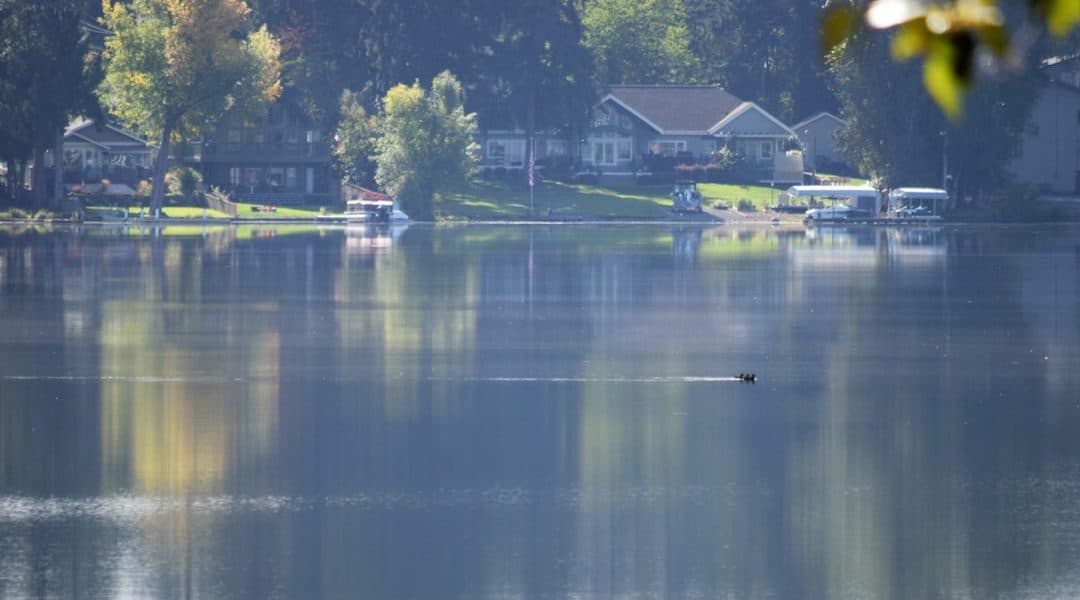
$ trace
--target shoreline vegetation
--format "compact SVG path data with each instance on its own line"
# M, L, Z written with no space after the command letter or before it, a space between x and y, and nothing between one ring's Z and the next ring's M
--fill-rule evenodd
M613 187L545 181L533 189L530 209L530 190L526 186L480 180L470 184L466 189L437 197L435 222L596 222L629 221L740 223L802 222L802 215L771 211L784 188L755 185L700 183L704 210L701 214L682 215L671 212L670 185L632 185ZM270 206L237 202L237 216L204 207L188 205L168 205L162 208L160 221L173 223L198 222L233 223L300 222L321 223L341 221L345 213L320 207ZM84 205L78 218L73 212L41 210L32 213L16 206L0 210L0 222L122 222L127 221L152 222L149 207L133 204L128 206L90 201ZM1010 214L966 211L959 215L962 221L1005 221L1080 220L1076 211L1064 211L1048 205L1044 211L1018 217Z

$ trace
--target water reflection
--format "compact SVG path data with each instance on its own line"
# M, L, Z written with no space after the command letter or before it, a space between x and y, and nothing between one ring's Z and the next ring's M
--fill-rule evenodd
M1072 228L765 229L647 226L328 228L208 228L0 230L0 596L68 596L333 597L1068 597L1080 594L1080 442L1076 442L1080 238ZM729 380L742 370L759 372L756 386Z

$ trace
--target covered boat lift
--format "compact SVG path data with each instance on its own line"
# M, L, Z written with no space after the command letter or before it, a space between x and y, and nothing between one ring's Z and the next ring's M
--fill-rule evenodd
M940 219L940 212L949 199L948 193L944 189L936 188L898 188L889 192L889 213L897 217L908 218Z
M821 185L798 185L788 188L780 197L781 207L797 207L790 202L795 198L805 198L807 206L801 208L806 209L818 199L832 200L834 206L838 200L849 200L851 208L866 212L871 215L878 215L881 210L881 193L877 189L870 186L843 186ZM789 209L784 212L794 212Z

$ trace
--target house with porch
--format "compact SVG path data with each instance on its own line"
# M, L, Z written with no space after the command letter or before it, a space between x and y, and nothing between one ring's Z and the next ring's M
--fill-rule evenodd
M145 140L117 126L80 118L71 122L65 130L63 138L64 184L68 191L77 187L86 191L96 191L104 178L114 185L135 191L140 180L149 179L153 153ZM48 156L45 164L52 164L52 157Z
M610 87L592 112L592 122L579 140L570 140L553 132L539 132L535 135L537 161L560 156L570 156L578 169L596 173L607 179L624 177L630 178L647 171L654 157L664 157L687 162L707 162L710 155L722 146L729 146L745 159L758 181L784 183L801 183L802 157L799 151L785 152L785 143L797 137L792 130L755 103L742 100L716 86L662 85L616 85ZM522 130L484 131L480 137L482 167L486 169L524 169L526 136Z
M304 112L298 104L284 95L258 118L237 114L226 114L208 134L190 144L178 145L176 159L183 164L196 169L202 174L205 187L215 186L229 193L234 200L247 201L265 204L322 204L339 201L340 197L339 183L331 174L331 147L319 128Z

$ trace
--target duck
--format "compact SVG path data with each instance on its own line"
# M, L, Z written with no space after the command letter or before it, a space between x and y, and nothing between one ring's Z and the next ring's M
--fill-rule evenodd
M743 382L752 383L756 383L756 374L739 373L736 377L736 379Z

